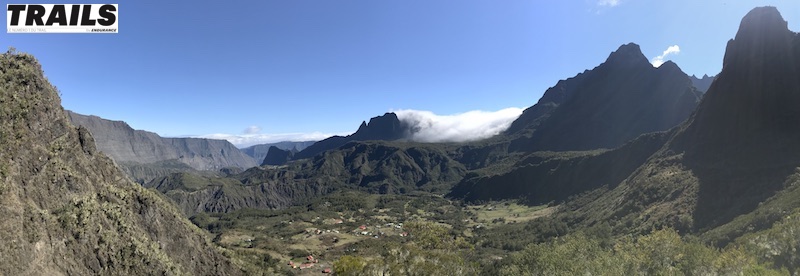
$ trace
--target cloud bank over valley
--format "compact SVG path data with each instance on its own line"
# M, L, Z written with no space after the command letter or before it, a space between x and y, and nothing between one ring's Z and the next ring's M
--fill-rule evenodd
M399 120L411 128L411 133L408 139L420 142L460 142L473 141L488 138L498 134L508 128L515 119L521 115L523 109L514 107L495 111L483 111L477 110L458 114L448 115L438 115L429 111L411 110L409 109L392 111L397 115Z
M408 109L391 111L395 113L403 125L408 127L410 131L409 135L406 139L419 142L464 142L484 139L498 134L507 129L514 120L522 114L523 108L512 107L496 111L484 111L478 110L449 115L439 115L429 111L425 111ZM318 141L335 135L344 136L351 135L353 131L348 132L332 133L313 132L309 133L259 133L263 128L254 125L248 127L240 134L233 134L219 133L200 135L192 135L187 137L227 140L239 148L243 148L258 144L274 143L285 141Z

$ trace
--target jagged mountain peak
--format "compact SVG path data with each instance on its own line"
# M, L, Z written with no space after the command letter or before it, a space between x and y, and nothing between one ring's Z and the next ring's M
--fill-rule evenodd
M689 117L699 101L700 93L693 88L690 78L673 62L668 61L658 68L653 67L635 43L629 43L621 46L601 65L565 81L561 81L555 86L547 90L539 103L528 109L513 123L506 133L526 136L512 141L511 150L527 151L552 150L556 151L585 150L617 147L643 133L666 130L677 125Z
M631 81L629 78L625 79L615 80L617 83L607 80L607 77L612 75L629 76L643 72L650 72L655 70L642 52L639 45L634 43L628 43L620 46L613 52L608 57L605 62L590 70L586 70L570 78L563 80L559 80L556 85L547 89L543 95L536 104L526 109L520 117L512 123L510 127L505 131L505 134L517 134L532 130L540 124L551 113L560 105L567 102L575 95L578 90L593 90L585 84L588 79L590 83L592 79L599 80L606 84L614 84ZM636 73L631 73L633 69Z
M407 133L397 115L391 111L383 115L374 117L369 120L369 123L362 122L359 128L351 137L356 140L393 140L403 138Z
M627 66L639 66L646 65L651 66L648 59L643 54L639 45L634 43L629 43L621 45L616 51L611 53L607 59L604 64L610 65Z

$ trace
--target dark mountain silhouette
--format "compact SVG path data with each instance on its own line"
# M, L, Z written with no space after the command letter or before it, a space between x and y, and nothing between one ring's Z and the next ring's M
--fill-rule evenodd
M694 75L693 74L690 78L694 87L699 91L703 93L707 92L712 82L714 81L715 77L713 76L704 75L700 78L699 78Z
M292 158L295 153L294 151L281 149L275 146L271 146L268 150L267 154L261 165L280 165L284 164Z
M409 132L394 113L385 113L384 115L371 118L369 123L363 122L355 133L347 136L334 136L315 143L294 155L293 159L300 159L309 158L328 150L335 149L351 141L360 141L381 140L388 141L401 139L407 136Z
M98 149L108 155L125 169L128 174L138 181L145 182L153 178L176 171L207 170L216 171L228 167L249 168L257 165L254 159L243 153L228 141L198 138L163 138L154 133L140 130L134 130L125 122L108 120L95 116L87 116L68 111L68 115L73 124L84 126L96 137Z
M668 61L658 68L653 67L642 53L638 45L631 43L622 46L610 55L604 63L571 79L562 81L547 91L540 102L525 111L518 121L513 123L507 134L523 133L524 137L516 139L512 144L512 150L534 151L545 150L561 151L576 150L587 150L601 148L614 148L644 133L666 130L675 126L687 118L700 101L701 95L693 86L689 78L675 63Z
M293 151L298 152L317 142L318 141L302 141L298 142L288 141L282 141L282 142L262 144L255 145L240 149L243 152L254 159L259 164L263 163L264 159L267 155L269 151L270 147L274 146L282 150Z
M230 261L213 246L202 232L185 219L175 207L161 196L132 182L115 166L113 161L98 151L92 136L86 127L73 127L61 105L57 90L46 79L37 60L30 55L10 51L0 56L0 161L0 215L4 219L0 226L0 275L219 275L242 274Z

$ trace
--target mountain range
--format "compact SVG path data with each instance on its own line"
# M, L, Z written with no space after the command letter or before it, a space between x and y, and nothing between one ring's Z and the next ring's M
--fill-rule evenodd
M798 88L798 39L774 8L758 8L745 16L736 37L728 43L723 68L704 95L694 87L691 78L670 61L657 68L652 67L635 44L624 44L602 64L557 84L548 90L537 104L529 108L500 136L481 142L441 144L420 144L402 140L407 129L390 113L372 119L352 135L322 141L305 149L313 158L299 158L288 167L251 169L236 176L236 187L260 187L244 193L203 192L210 196L184 207L185 210L228 211L246 207L278 207L267 203L230 204L261 194L284 195L271 201L295 205L327 191L353 189L379 193L407 193L417 190L448 193L448 197L470 201L522 199L531 204L569 201L588 193L596 198L565 213L581 214L587 224L610 220L622 220L629 224L625 229L642 229L667 225L683 231L699 231L723 225L738 215L749 212L791 183L798 164L798 132L795 127L800 118L792 103L800 102ZM277 193L263 187L274 185L287 189ZM164 190L172 199L188 196L180 195ZM226 201L226 208L216 209L201 206L217 206ZM373 142L360 142L359 137L369 137ZM383 129L382 135L375 135L374 129ZM639 219L646 213L649 220Z
M347 136L335 136L315 143L299 152L271 148L262 165L281 166L253 168L228 177L223 186L210 177L188 181L185 174L176 174L157 178L144 186L156 188L169 196L188 214L200 212L228 212L244 208L281 208L301 203L330 192L350 189L385 194L403 194L419 191L431 192L472 199L468 194L480 194L480 199L503 198L504 190L486 191L470 183L483 178L487 172L494 174L516 170L533 157L522 158L525 154L546 149L559 151L613 148L648 132L668 130L688 118L701 99L702 93L695 89L689 77L671 61L655 69L643 55L637 44L624 44L602 64L567 80L561 81L547 91L538 103L524 112L505 133L484 141L461 143L417 143L407 139L415 130L405 124L392 112L364 121L355 133ZM621 180L658 148L659 137L635 146L636 152L623 154L590 152L585 154L587 170L615 170L618 174L608 180ZM547 194L547 198L560 199L595 186L576 184L571 188ZM540 159L554 167L564 167L562 157L551 154ZM608 162L621 157L631 157L633 161L627 166L616 166ZM524 186L523 178L516 178L506 182L505 186ZM566 175L565 179L580 179ZM571 154L580 157L584 153Z
M721 72L713 77L689 77L671 60L653 68L636 43L623 44L600 65L554 84L504 132L487 140L459 143L419 143L407 138L416 130L405 124L392 112L364 121L355 133L314 142L260 146L239 150L226 141L190 138L166 138L130 128L126 123L63 111L57 91L44 76L38 61L28 54L9 52L0 56L0 159L9 161L0 164L0 214L7 220L0 225L0 274L149 274L234 275L249 273L230 253L218 248L186 216L219 222L226 215L239 218L278 219L290 240L310 233L308 221L325 221L320 217L297 221L298 228L287 228L296 218L285 213L263 211L292 208L311 212L314 200L331 194L378 197L381 204L393 201L380 195L424 196L461 205L513 200L548 211L547 217L518 227L508 223L494 233L456 223L431 240L441 242L445 232L469 233L478 240L484 235L509 235L547 235L541 226L551 225L555 234L586 231L587 235L624 237L669 228L720 247L744 239L774 266L800 272L795 252L795 234L788 244L745 235L774 227L792 228L780 222L800 212L800 94L800 33L793 32L775 7L759 7L744 15L735 37L727 43ZM410 219L428 210L408 208L413 200L391 206ZM351 213L382 218L377 202L374 211L361 205ZM460 211L443 208L429 211L442 218ZM364 230L358 221L340 222ZM123 172L138 178L140 185L129 180ZM261 167L252 157L264 155ZM256 262L265 263L271 258L259 256ZM525 251L542 253L534 245ZM389 240L399 244L410 240ZM295 254L311 260L301 251ZM412 235L425 236L423 230ZM327 207L331 202L316 202Z

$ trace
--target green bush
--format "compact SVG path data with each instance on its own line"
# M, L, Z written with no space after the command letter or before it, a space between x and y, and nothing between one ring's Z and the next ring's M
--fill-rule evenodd
M335 261L333 265L336 275L359 275L366 266L367 262L363 257L346 255Z

